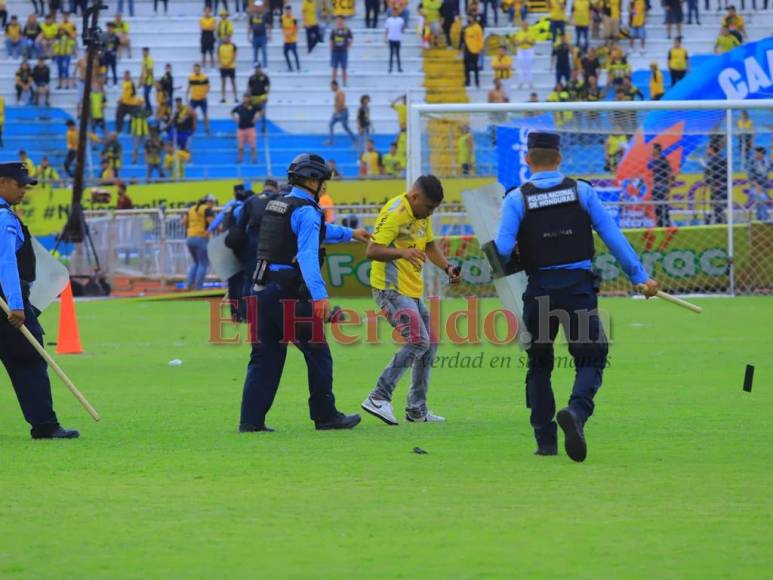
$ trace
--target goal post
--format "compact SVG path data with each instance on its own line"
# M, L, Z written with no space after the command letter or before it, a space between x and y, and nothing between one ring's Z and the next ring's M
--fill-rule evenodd
M421 174L434 173L446 184L451 211L442 213L432 225L459 265L475 260L474 274L459 289L449 288L433 269L428 269L429 293L492 295L490 273L480 272L481 258L459 198L459 192L499 181L507 190L523 184L530 176L525 159L527 134L535 129L559 133L562 144L562 170L566 175L590 180L613 219L618 223L651 273L662 282L666 290L676 293L729 295L773 292L773 183L769 172L773 142L773 100L622 101L479 104L410 104L407 140L408 161L406 175L408 186ZM603 243L598 243L594 267L602 276L602 292L626 294L633 290Z

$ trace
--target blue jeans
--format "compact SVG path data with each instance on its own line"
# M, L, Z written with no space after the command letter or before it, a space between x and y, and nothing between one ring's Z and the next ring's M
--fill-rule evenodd
M55 59L57 66L57 80L70 79L69 69L71 57L69 56L56 56Z
M348 134L353 141L357 141L355 136L349 127L348 122L349 115L348 114L348 108L341 111L332 115L329 125L329 139L332 143L333 137L334 128L336 124L340 123L344 129Z
M262 57L262 66L264 69L268 67L267 48L267 38L264 36L259 37L253 35L252 39L253 55L253 61L254 63L258 62L258 53L260 50Z
M21 40L14 42L10 40L6 40L5 42L7 53L8 58L19 58L22 53L22 42Z
M132 17L134 16L134 0L128 0L129 16ZM118 7L117 12L122 13L123 13L124 4L124 0L118 0Z
M333 391L333 361L327 341L313 341L312 324L295 324L295 337L285 336L285 328L289 329L289 322L285 320L282 300L295 300L294 311L296 318L311 318L312 306L310 301L299 296L296 289L289 286L282 287L278 282L269 282L257 295L257 341L253 344L244 385L241 409L241 424L259 427L265 423L265 418L273 403L282 375L286 357L289 338L294 338L293 343L303 354L307 367L310 419L317 421L329 420L337 413Z
M551 37L552 38L551 42L555 45L556 38L562 36L565 32L565 21L557 21L551 20L549 21Z
M209 264L207 249L208 238L204 237L196 236L192 236L187 238L186 244L192 259L192 263L188 271L187 284L188 290L194 290L202 288Z
M40 48L38 44L35 40L27 38L22 39L22 50L24 57L30 60L38 58L40 52Z
M373 294L375 301L387 317L391 325L400 332L406 342L394 356L378 378L377 383L370 396L379 400L391 401L394 390L407 369L412 368L412 379L407 398L406 412L416 418L423 418L427 413L427 395L430 372L437 350L437 339L431 335L430 314L421 299L413 298L401 294L394 290L381 290L374 289Z

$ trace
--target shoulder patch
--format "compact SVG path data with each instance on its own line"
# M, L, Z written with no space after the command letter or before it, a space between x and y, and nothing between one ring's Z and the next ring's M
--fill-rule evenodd
M398 197L389 207L387 210L389 212L395 211L396 210L402 208L402 197Z

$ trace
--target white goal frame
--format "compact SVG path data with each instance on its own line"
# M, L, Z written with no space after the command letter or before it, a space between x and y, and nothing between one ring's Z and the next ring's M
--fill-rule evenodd
M725 110L726 159L729 170L727 177L727 248L729 264L729 295L735 295L734 249L733 242L734 223L732 194L734 181L733 172L733 110L773 110L773 99L749 99L751 100L635 101L624 102L614 101L583 102L505 103L492 104L488 103L454 103L442 104L410 103L408 116L406 185L408 189L422 173L422 118L446 114L539 113L574 112L601 112L624 111L638 112L661 111L680 111Z

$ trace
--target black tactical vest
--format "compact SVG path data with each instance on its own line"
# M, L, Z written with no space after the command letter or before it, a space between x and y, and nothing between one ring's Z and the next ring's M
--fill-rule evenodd
M257 256L259 260L265 260L274 264L296 265L294 261L298 252L298 239L291 226L291 216L296 209L305 206L313 206L320 217L319 241L320 245L319 260L322 265L324 254L322 244L325 238L325 224L322 212L317 203L313 201L293 196L286 196L268 202L261 221L258 242L258 249Z
M17 267L20 280L25 283L30 284L34 282L36 278L36 259L33 248L31 236L27 227L21 221L18 217L16 217L24 235L24 241L21 247L16 252ZM9 209L2 207L0 211L7 211L11 213Z
M590 217L580 204L577 183L568 177L559 184L548 189L540 189L530 182L519 188L524 198L525 214L518 233L518 245L521 263L527 271L545 267L575 262L593 258L595 251Z

